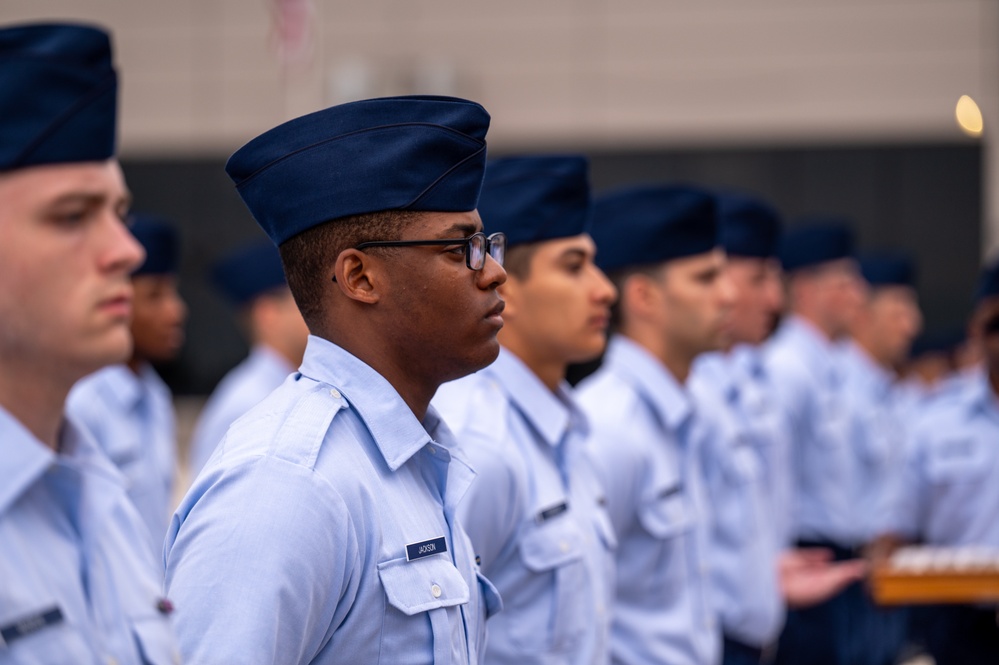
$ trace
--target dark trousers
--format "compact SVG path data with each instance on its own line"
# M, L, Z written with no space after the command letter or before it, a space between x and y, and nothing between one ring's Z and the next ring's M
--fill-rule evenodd
M925 607L914 610L919 619L918 625L923 633L923 641L938 665L988 665L999 663L999 628L996 609L984 609L963 605Z
M880 608L874 605L861 581L851 585L836 596L823 603L808 608L789 611L784 629L779 639L775 661L776 665L893 665L903 645L905 636L905 613L898 610ZM835 560L839 561L856 558L855 551L832 543L814 542L801 542L799 547L822 547L832 550Z
M723 652L722 665L760 665L763 653L761 649L742 643L742 642L725 637L723 643Z

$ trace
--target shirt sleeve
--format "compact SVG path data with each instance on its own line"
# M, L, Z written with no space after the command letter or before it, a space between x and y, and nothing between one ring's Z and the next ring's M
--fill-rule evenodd
M482 440L481 436L472 431L462 434L462 443L477 476L457 509L459 518L472 543L475 554L480 559L483 572L488 575L491 567L504 551L514 543L525 509L526 500L522 486L508 456L495 449L496 442Z
M184 662L192 664L251 662L258 663L309 663L326 644L350 608L358 590L360 558L357 534L341 496L310 469L264 456L206 480L203 492L192 491L175 515L165 549L167 595L176 608L175 626Z

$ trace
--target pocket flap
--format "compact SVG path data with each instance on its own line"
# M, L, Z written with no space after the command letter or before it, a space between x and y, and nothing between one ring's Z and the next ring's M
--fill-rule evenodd
M564 515L541 523L533 522L526 526L520 540L520 553L523 562L528 569L534 572L548 571L582 558L583 540L578 528L569 515Z
M483 597L486 610L486 619L503 610L503 602L500 594L491 581L480 573L476 572L477 578Z
M165 617L156 616L149 618L134 620L131 625L132 633L137 645L144 663L151 665L175 665L180 662L180 656L173 639L169 622Z
M638 518L643 527L653 536L660 539L666 539L674 537L690 529L693 523L686 496L682 491L668 493L648 502L639 507Z
M449 558L441 555L436 555L407 562L405 558L389 560L378 564L379 577L390 604L408 616L438 608L466 604L470 597L468 585Z

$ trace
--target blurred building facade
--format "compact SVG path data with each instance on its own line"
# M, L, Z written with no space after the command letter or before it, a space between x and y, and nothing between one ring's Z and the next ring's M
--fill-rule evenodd
M451 94L479 100L494 117L489 139L492 154L558 150L583 151L593 158L593 180L598 189L629 180L680 179L756 191L771 198L788 217L819 212L852 216L864 247L899 245L916 253L921 262L920 289L930 325L952 325L963 318L980 259L999 246L999 147L993 135L999 125L999 0L508 0L491 4L475 0L174 0L164 3L111 0L3 0L0 22L73 18L100 22L114 30L121 81L121 141L123 161L138 207L174 217L185 229L184 287L192 309L188 347L180 364L167 374L181 392L205 392L246 351L222 304L204 280L207 267L221 252L257 232L221 168L230 153L258 133L292 117L351 99L394 94ZM955 123L955 105L962 94L975 98L984 116L985 134L969 138Z

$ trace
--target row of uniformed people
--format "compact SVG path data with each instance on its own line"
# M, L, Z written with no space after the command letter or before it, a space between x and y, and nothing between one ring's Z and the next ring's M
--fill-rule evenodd
M810 606L860 576L861 567L785 548L789 536L834 548L844 543L834 531L807 532L805 514L784 515L806 490L805 433L825 401L796 408L800 392L777 392L781 362L762 363L759 349L776 309L773 214L752 200L720 199L696 188L637 187L603 197L591 212L584 160L571 157L506 160L489 167L480 200L488 115L474 103L445 98L396 98L333 107L275 128L238 151L226 166L248 206L281 251L291 290L312 332L300 370L229 430L174 517L164 556L169 600L147 598L152 573L136 543L136 518L116 489L114 508L79 501L79 476L67 482L58 472L79 450L92 450L88 437L60 424L61 398L39 419L39 407L4 398L5 430L22 443L7 472L22 479L0 519L6 533L2 564L24 582L0 608L0 662L52 662L52 653L107 656L126 662L162 662L170 643L163 619L175 603L181 651L190 662L452 662L529 660L572 662L755 662L779 630L784 601ZM30 111L42 145L6 160L4 179L47 178L69 185L68 168L103 181L114 213L125 200L113 153L113 104L108 108L109 49L103 34L87 28L58 26L3 31L5 77L26 94L10 108L40 100ZM118 289L116 297L98 302L115 350L59 349L71 371L6 374L27 386L49 383L59 396L86 370L117 360L140 370L154 357L121 346L129 306L126 279L142 260L137 248L105 220L90 223L94 237L119 237L114 270L95 270ZM790 288L795 312L769 350L779 360L780 341L817 326L807 303L821 275L806 242ZM601 369L574 395L563 379L568 365L599 354L610 317L617 331ZM56 353L52 339L11 334L3 352ZM460 448L429 403L440 384L482 368L483 372L445 388L437 399L463 441ZM38 561L24 554L43 542L38 520L53 532L43 545L83 564ZM5 320L47 322L17 297L6 300ZM69 106L79 127L45 142ZM492 641L484 650L484 623L500 605L497 584L508 609L490 622ZM340 179L319 183L302 175L340 168ZM93 452L105 482L123 481ZM26 472L54 459L53 471L39 479ZM79 323L59 328L69 338L89 332ZM20 76L26 62L47 82ZM510 242L509 275L497 268ZM477 199L491 235L481 235ZM44 186L28 183L47 206ZM68 66L81 82L60 80ZM478 481L461 457L472 456ZM53 259L47 269L72 273Z

